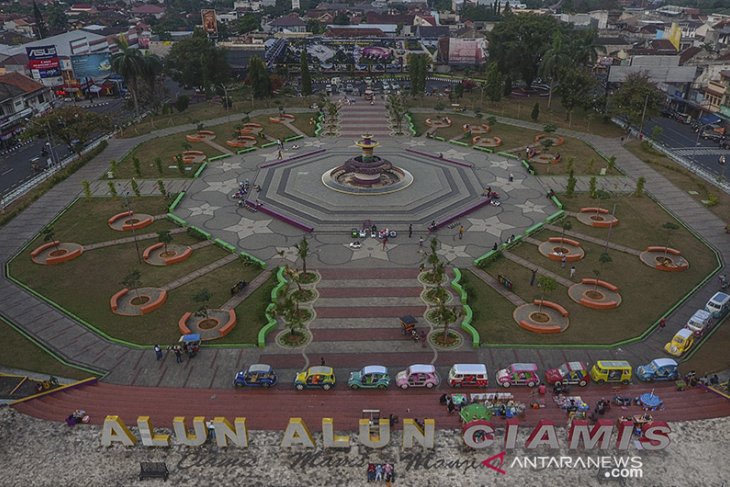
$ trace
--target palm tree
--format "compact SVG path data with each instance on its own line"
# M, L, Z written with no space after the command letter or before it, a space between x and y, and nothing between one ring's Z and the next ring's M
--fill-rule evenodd
M139 49L130 47L126 36L122 35L114 40L119 50L111 59L112 70L123 77L128 88L132 95L136 115L139 116L139 106L137 97L138 79L143 75L145 62L142 54Z
M447 306L444 299L437 298L437 306L434 317L437 322L443 326L443 340L447 341L450 325L463 315L463 308L459 305L451 307Z
M160 58L156 55L151 55L147 54L141 57L141 65L140 76L146 85L149 93L149 97L156 106L157 104L157 100L155 96L159 78L163 71L163 64Z
M548 103L548 110L551 105L553 89L556 81L558 81L564 69L570 65L571 61L570 57L562 42L562 34L558 29L553 35L552 44L551 48L546 51L543 57L539 70L542 76L550 79L550 85Z
M299 243L295 245L298 255L302 260L302 274L306 275L307 273L306 260L308 256L309 252L308 240L304 236Z

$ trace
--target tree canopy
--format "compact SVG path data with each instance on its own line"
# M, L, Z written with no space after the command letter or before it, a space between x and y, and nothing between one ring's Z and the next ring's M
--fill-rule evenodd
M272 94L272 82L264 62L260 57L255 56L250 59L248 67L248 74L245 82L252 87L253 93L256 98L269 98Z
M614 113L625 116L632 124L639 124L644 114L647 118L656 115L666 96L657 89L651 81L646 73L631 73L625 79L623 83L617 91L610 97L611 103L611 109Z
M175 43L172 47L166 59L165 70L174 80L188 86L201 87L207 91L213 87L230 80L231 74L230 68L224 50L216 47L200 29L196 29L193 36Z
M42 116L33 118L23 135L25 138L40 137L45 137L48 131L57 139L64 143L68 148L78 155L80 155L85 145L98 130L104 130L111 127L111 122L108 117L76 106L63 106L46 113Z

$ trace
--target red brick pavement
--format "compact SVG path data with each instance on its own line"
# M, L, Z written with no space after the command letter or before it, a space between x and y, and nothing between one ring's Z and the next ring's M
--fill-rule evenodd
M422 316L427 307L423 306L389 307L349 307L345 306L339 307L320 307L315 305L315 309L318 318L364 318L387 317L399 317L405 315Z
M318 287L318 291L320 298L337 298L360 297L419 297L424 288L420 287L361 287L357 288L345 287Z
M360 280L371 279L407 279L411 278L415 279L419 273L418 269L400 268L379 268L361 269L327 268L318 270L323 279L356 279Z
M421 344L408 341L403 341L401 350L397 352L376 352L364 354L360 353L330 353L318 354L316 359L323 358L328 367L358 369L369 364L376 364L395 368L399 370L403 369L410 364L419 363L430 363L434 355L432 351L422 348ZM303 359L300 354L261 354L260 361L270 365L275 369L297 369L302 367ZM477 352L439 352L435 366L450 366L456 363L479 363Z
M413 341L401 333L400 327L393 327L391 328L372 328L364 329L342 328L312 329L313 339L316 342L333 341L385 341L398 340Z

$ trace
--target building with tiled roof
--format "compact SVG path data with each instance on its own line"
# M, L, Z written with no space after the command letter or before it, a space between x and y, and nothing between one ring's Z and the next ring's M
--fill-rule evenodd
M51 108L52 94L50 88L44 86L23 74L12 72L0 76L0 141L6 143L20 132L27 119L38 113L42 113Z

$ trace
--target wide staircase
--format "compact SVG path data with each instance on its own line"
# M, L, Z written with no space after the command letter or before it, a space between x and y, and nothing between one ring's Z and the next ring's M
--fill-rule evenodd
M427 306L420 297L423 287L417 278L419 269L399 268L389 268L339 269L331 268L318 270L322 278L316 287L320 297L314 302L315 318L308 326L314 339L304 350L313 364L324 358L327 365L339 368L358 368L370 364L378 364L390 367L404 367L412 363L431 363L434 357L433 350L422 341L416 342L402 333L400 317L410 315L417 319L416 328L418 332L430 330L423 316ZM295 350L285 353L275 348L270 348L271 353L262 353L262 360L278 368L302 367L301 351ZM439 352L436 365L448 365L471 358L476 361L476 352Z
M364 134L369 134L379 137L389 136L391 134L390 125L388 114L384 100L376 99L373 105L361 98L357 98L356 103L349 105L345 104L340 108L339 115L339 135L346 137L359 137Z

